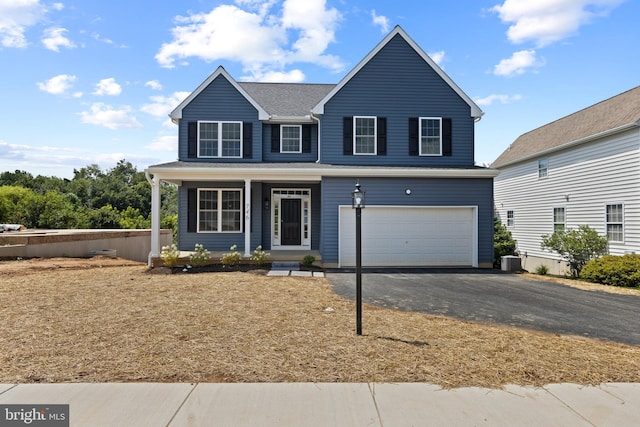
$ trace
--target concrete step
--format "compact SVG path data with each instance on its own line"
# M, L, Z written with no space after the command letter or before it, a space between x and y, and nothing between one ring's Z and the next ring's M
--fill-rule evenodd
M287 261L273 261L272 263L271 270L281 270L298 271L300 268L300 263L296 261L297 262Z

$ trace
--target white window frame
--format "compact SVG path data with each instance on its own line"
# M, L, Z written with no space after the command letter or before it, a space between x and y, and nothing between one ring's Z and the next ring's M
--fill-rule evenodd
M624 243L625 239L624 214L624 203L610 203L605 205L605 229L608 242L620 243ZM620 207L620 221L610 221L609 212L609 207ZM620 230L621 240L614 240L609 237L614 232L610 232L610 226L619 226Z
M548 178L549 174L549 159L547 158L543 158L538 160L538 178L540 179L544 179Z
M377 155L377 116L353 116L353 155ZM358 119L373 119L374 121L373 149L373 152L358 152L356 142L358 137L366 137L370 138L372 135L358 135L356 131Z
M284 125L284 124L280 126L280 153L302 153L302 125ZM284 128L297 128L298 132L298 150L285 150L284 139L285 141L284 132Z
M566 208L564 207L554 207L553 210L553 231L554 233L558 231L565 231L566 229ZM560 211L562 212L562 222L558 221L558 217L557 212L561 212ZM561 230L559 229L561 226Z
M507 210L507 214L506 216L507 218L506 223L507 227L511 227L515 226L515 214L514 210Z
M243 188L198 188L197 197L197 233L242 233L243 231L243 192ZM216 225L216 230L201 230L201 195L203 191L217 192L217 205L216 210L217 214ZM238 211L240 214L239 230L223 230L223 213L226 211ZM239 193L240 203L239 209L235 210L224 209L222 200L223 192L235 192Z
M197 138L197 150L198 158L243 158L243 121L198 121ZM239 148L239 156L228 156L222 155L223 143L222 132L223 124L238 124L240 129ZM201 124L206 123L217 123L217 156L207 156L201 155Z
M420 117L418 125L419 131L419 156L442 156L442 117ZM439 147L439 153L423 153L423 138L435 138L427 135L423 135L422 130L423 129L422 124L423 120L431 120L438 121L439 131L438 139Z

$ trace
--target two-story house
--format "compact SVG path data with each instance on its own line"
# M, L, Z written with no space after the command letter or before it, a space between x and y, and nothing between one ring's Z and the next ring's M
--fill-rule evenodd
M501 171L495 182L495 201L497 213L517 241L522 267L531 271L544 264L552 274L564 274L568 267L557 254L541 247L542 236L587 225L608 238L609 254L640 253L640 86L634 88L521 135L493 162L492 167Z
M178 249L188 251L198 242L211 251L227 251L234 243L247 257L258 244L272 253L295 250L299 261L309 250L319 254L324 266L353 266L355 262L355 215L351 207L351 194L358 180L366 194L366 206L362 214L363 228L362 257L364 266L442 266L491 267L493 258L493 178L498 172L474 166L474 124L484 113L400 27L396 27L336 85L237 82L221 66L169 114L179 128L179 161L149 167L146 171L152 183L152 257L158 257L160 181L178 184L179 212Z

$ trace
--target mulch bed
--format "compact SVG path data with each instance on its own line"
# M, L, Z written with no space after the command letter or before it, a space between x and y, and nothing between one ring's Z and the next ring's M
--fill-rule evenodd
M363 336L355 336L355 304L334 294L326 279L266 276L244 272L151 275L145 265L111 266L83 261L82 268L21 268L20 261L0 262L0 383L71 382L427 382L450 388L465 386L499 387L506 384L533 385L566 382L592 385L607 382L640 382L640 347L455 320L449 318L397 311L364 305Z

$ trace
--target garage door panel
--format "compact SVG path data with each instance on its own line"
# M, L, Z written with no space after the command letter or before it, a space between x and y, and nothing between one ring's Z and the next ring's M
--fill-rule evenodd
M362 213L362 260L364 266L473 266L474 222L473 208L395 207L366 207ZM355 213L350 207L340 210L340 263L344 266L355 266Z

